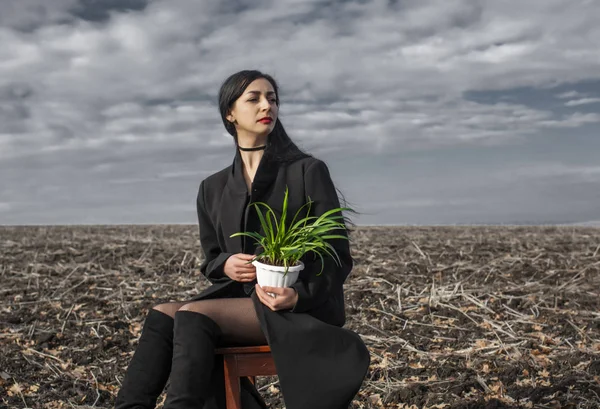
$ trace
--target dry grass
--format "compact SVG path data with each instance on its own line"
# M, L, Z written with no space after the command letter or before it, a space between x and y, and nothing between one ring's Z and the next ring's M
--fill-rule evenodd
M600 228L535 227L359 227L353 235L352 250L357 263L346 285L347 327L359 332L371 351L372 364L364 384L352 406L356 408L559 408L600 408ZM37 408L110 407L134 348L147 310L156 303L186 299L209 284L199 273L200 253L196 226L97 226L91 227L0 227L0 349L0 406ZM276 376L259 379L260 391L272 408L283 407Z

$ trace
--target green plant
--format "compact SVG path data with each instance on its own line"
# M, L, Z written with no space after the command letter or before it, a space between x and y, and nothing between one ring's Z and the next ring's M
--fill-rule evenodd
M308 202L303 205L296 213L290 224L286 224L288 205L288 190L286 186L282 209L282 213L279 222L276 218L275 212L267 203L261 202L253 203L257 211L260 222L265 235L261 235L257 232L242 232L234 233L229 237L244 236L252 237L264 250L254 258L263 261L267 264L286 267L284 275L288 273L288 268L297 264L301 257L309 251L316 253L321 259L321 270L317 275L322 275L324 264L324 255L332 256L337 265L340 265L339 257L334 247L325 240L334 239L348 239L346 235L336 234L331 234L332 230L346 229L345 224L336 220L343 219L341 212L346 210L354 211L350 208L346 207L331 209L319 216L308 216L296 221L303 208L308 206L308 215L313 202L308 196ZM266 207L266 218L261 211L260 206ZM333 213L341 213L334 217Z

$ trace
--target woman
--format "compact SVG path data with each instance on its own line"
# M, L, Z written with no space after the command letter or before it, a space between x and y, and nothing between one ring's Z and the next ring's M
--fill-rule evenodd
M262 200L277 210L282 204L285 186L289 186L288 213L295 214L309 198L314 201L310 215L319 215L340 205L326 164L303 152L290 140L278 118L279 99L277 85L273 78L258 71L240 71L227 79L220 88L219 103L222 119L227 130L234 138L237 148L233 164L201 181L197 199L200 239L205 258L199 269L213 285L191 300L157 305L148 313L139 342L116 400L116 409L135 408L153 408L170 375L170 383L164 408L224 408L222 362L213 353L219 345L270 345L287 409L347 408L360 387L370 363L369 353L359 336L343 327L345 321L342 285L353 266L348 240L331 240L342 262L340 267L330 257L326 259L323 273L318 276L320 258L304 256L305 267L294 286L287 288L260 287L256 282L255 267L248 263L257 252L254 241L244 237L229 237L237 231L260 231L259 219L251 203ZM266 406L251 382L242 382L242 403L245 408Z

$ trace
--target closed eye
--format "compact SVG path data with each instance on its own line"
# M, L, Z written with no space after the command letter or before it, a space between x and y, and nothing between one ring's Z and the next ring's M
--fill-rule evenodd
M276 103L276 99L270 99L269 101L273 103ZM247 100L249 101L256 101L259 99L254 98L252 99Z

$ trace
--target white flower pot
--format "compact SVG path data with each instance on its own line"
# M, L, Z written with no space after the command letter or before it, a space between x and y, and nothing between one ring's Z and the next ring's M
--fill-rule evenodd
M298 265L288 267L287 275L286 273L284 277L285 267L265 264L255 260L251 263L256 267L257 281L260 286L281 287L289 287L296 282L300 271L304 269L304 265L300 260ZM267 294L274 296L271 292Z

